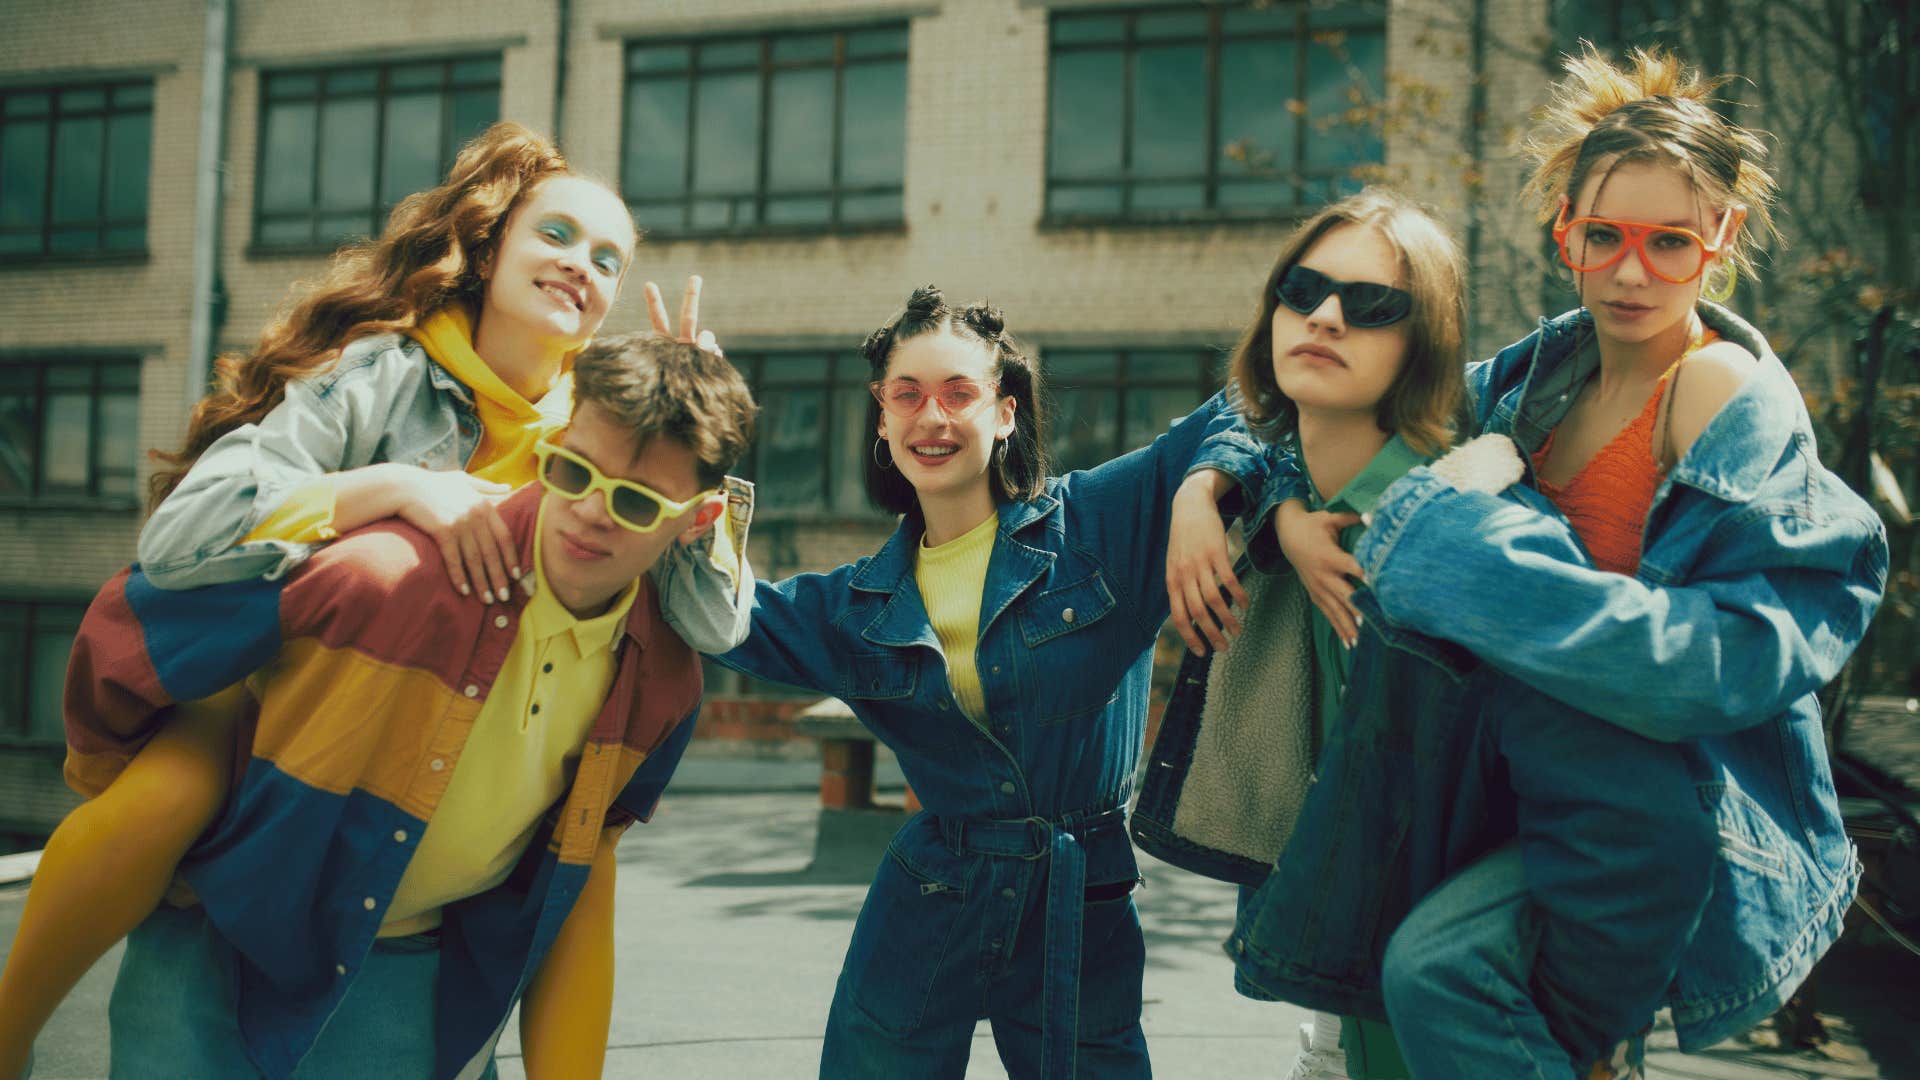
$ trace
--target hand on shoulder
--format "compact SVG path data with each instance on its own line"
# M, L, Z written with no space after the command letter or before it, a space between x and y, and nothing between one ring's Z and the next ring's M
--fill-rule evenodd
M1684 359L1670 381L1668 393L1667 443L1663 464L1669 469L1680 461L1722 408L1758 370L1755 356L1739 344L1723 340L1702 347Z

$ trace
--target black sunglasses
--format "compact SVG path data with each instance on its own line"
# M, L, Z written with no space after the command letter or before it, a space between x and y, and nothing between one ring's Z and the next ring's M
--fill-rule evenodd
M1338 292L1344 319L1350 326L1362 328L1384 327L1402 320L1411 312L1413 301L1412 295L1401 289L1370 282L1341 282L1301 265L1293 265L1282 274L1275 288L1276 298L1293 311L1305 315L1317 310L1330 292Z

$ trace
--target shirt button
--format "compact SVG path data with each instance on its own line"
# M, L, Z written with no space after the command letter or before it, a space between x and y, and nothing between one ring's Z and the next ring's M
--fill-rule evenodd
M530 713L533 715L538 715L541 710L539 704L533 704L530 709Z
M1015 785L1011 782L1002 782L1000 786L1001 792L1005 794L1014 794L1016 790Z
M551 673L553 669L552 662L548 662L543 665L543 673Z
M1004 944L1003 939L994 939L991 943L991 948L996 951L1002 949Z
M938 706L943 712L949 708L949 703L944 700L938 703Z
M1061 617L1063 622L1070 624L1074 622L1076 618L1076 614L1073 608L1067 608L1062 611Z
M442 771L445 767L444 759L436 757L429 762L429 768L434 772Z
M1001 894L1003 898L1010 900L1014 898L1016 894L1014 888L1008 887L1002 890Z
M993 665L990 670L992 674L997 675L1001 673L1001 667L998 665Z
M405 843L409 835L403 830L396 830L393 835L394 840L398 843Z
M509 620L507 616L503 614L495 616L494 623L495 627L504 629L508 626Z
M469 684L464 687L463 692L464 696L468 698L474 698L478 696L479 692L479 687L475 684Z
M377 900L373 897L366 897L363 901L363 906L366 910L371 911L377 907Z

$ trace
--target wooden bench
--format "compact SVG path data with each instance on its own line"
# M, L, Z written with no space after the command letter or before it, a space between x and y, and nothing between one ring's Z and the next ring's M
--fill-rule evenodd
M821 759L820 800L823 809L875 809L874 790L875 736L854 717L850 708L836 698L825 698L795 714L795 733L819 741ZM906 793L905 809L916 812L921 806L909 787Z

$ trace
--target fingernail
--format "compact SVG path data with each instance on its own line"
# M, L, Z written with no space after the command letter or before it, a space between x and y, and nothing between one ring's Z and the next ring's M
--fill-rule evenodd
M517 566L515 567L510 567L509 570L510 576L517 578L521 577L521 572Z
M467 596L471 595L471 590L469 586L465 584L463 584L459 586L460 595Z
M482 590L481 597L484 604L491 604L493 601L493 595L491 590Z
M521 586L529 598L536 594L536 579L534 575L529 574L520 579Z

